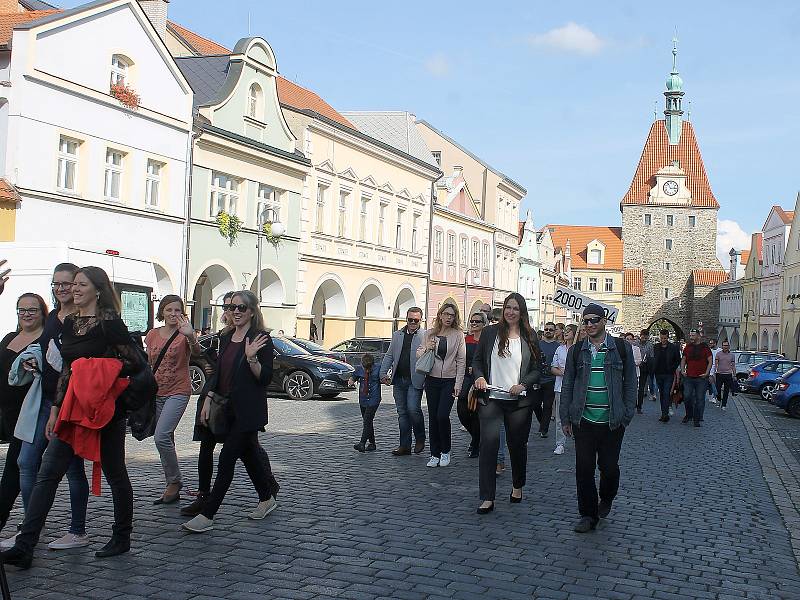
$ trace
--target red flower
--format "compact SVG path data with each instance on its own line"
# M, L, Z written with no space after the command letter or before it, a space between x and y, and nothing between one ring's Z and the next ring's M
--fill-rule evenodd
M134 110L138 109L140 102L140 96L136 93L134 89L122 83L112 84L110 88L110 94L118 100L122 105Z

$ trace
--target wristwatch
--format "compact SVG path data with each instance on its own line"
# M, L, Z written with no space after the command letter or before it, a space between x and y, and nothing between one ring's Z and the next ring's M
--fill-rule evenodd
M255 364L259 362L258 358L256 357L252 357L254 358L249 358L248 357L247 362L251 364Z

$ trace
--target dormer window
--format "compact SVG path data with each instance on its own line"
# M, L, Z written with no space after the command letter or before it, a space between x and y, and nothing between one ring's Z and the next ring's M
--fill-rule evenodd
M591 249L588 254L588 264L593 264L597 265L602 264L602 249Z
M124 86L128 84L129 73L129 69L131 65L130 61L122 56L116 54L112 56L112 61L110 75L110 86L119 85Z
M264 120L261 118L262 104L262 98L263 96L261 87L257 83L253 83L249 89L248 96L247 115L251 118L258 120Z

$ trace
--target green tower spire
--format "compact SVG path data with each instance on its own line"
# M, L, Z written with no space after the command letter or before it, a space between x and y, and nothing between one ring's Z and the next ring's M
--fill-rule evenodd
M683 82L677 70L677 45L678 39L674 36L672 53L673 55L673 63L672 70L666 82L666 91L664 92L666 103L664 114L670 145L675 145L679 144L682 127L682 120L683 112L682 108L683 86Z

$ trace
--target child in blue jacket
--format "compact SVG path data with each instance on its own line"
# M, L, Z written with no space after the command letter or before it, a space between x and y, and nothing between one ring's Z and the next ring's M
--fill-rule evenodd
M359 403L363 421L361 441L354 445L354 449L360 452L376 450L373 422L376 413L381 401L381 384L379 374L380 368L374 364L374 356L370 354L363 354L361 361L361 366L357 367L351 378L351 386L354 381L359 381Z

